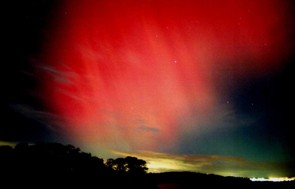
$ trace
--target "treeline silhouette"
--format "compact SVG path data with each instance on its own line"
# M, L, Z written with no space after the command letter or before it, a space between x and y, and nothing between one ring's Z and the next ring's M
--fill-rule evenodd
M146 173L148 169L144 160L129 156L122 158L104 160L100 158L93 156L89 153L82 152L80 149L71 145L65 145L57 143L42 143L30 145L26 143L18 143L15 147L7 146L0 146L0 188L81 188L94 188L98 189L103 188L155 189L170 189L217 188L262 189L274 189L281 188L288 189L295 188L295 182L284 182L280 183L266 182L252 182L247 178L226 177L215 175L210 175L198 173L186 172Z
M74 187L81 184L84 187L90 187L97 186L103 188L105 187L110 188L122 187L129 188L155 188L156 185L150 181L146 173L148 169L146 166L146 161L130 156L124 158L110 159L106 161L100 158L93 156L89 153L82 152L80 149L70 145L65 145L57 143L42 143L31 145L24 143L19 143L15 147L7 146L0 146L0 184L2 183L8 184L9 188L16 186L20 184L27 187L41 188L50 186L55 187L63 185L67 187Z

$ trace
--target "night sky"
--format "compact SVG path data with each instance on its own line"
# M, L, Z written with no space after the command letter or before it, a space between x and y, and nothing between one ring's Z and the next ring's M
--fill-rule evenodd
M103 158L131 155L147 160L151 172L172 171L192 171L224 175L254 177L295 176L295 148L292 130L294 123L293 113L294 103L294 7L289 0L209 0L140 0L79 0L73 1L27 0L6 2L1 6L6 10L1 27L4 32L1 42L2 48L0 110L2 121L0 128L0 144L13 144L17 142L58 142L75 145L86 151Z

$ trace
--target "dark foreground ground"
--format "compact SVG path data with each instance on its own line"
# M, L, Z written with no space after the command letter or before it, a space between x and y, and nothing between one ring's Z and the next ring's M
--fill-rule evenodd
M215 175L209 175L197 173L185 172L172 172L168 173L153 174L152 176L156 181L157 185L159 189L192 189L201 188L199 189L206 188L224 188L229 189L227 188L242 189L288 189L295 188L295 181L289 182L253 182L246 178L226 177L219 176Z
M295 189L295 182L253 182L246 178L225 177L219 176L188 172L146 173L146 162L135 157L130 157L114 159L104 160L91 155L90 153L81 152L80 149L70 145L64 145L56 143L50 144L39 144L33 145L23 144L19 144L14 147L6 146L0 146L0 189L13 188L37 189L50 188L54 189L63 188L102 189L107 188L142 189L192 189L201 188L252 189Z
M142 176L118 175L106 176L102 175L97 177L82 177L71 178L65 175L63 176L58 176L42 174L32 177L28 171L28 174L21 177L1 177L0 180L1 181L0 188L73 188L91 188L95 189L103 188L150 189L185 189L210 188L243 189L295 189L295 182L253 182L247 179L239 178L224 177L213 175L206 175L197 173L177 172L141 175Z

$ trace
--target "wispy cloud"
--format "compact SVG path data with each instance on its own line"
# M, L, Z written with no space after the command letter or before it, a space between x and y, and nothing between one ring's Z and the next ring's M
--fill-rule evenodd
M70 84L72 80L71 78L75 77L79 77L78 76L75 72L68 70L70 71L62 71L51 66L45 65L44 65L36 67L38 68L43 71L44 71L53 77L55 81L66 84Z
M142 151L135 153L124 152L114 151L113 153L120 156L135 156L142 159L146 160L149 168L149 172L156 172L179 171L188 171L204 173L209 174L216 174L226 176L253 177L285 176L289 176L283 170L283 163L274 163L256 162L248 160L243 158L237 157L222 156L212 155L180 155L163 153L148 151Z
M34 120L37 121L51 130L56 132L60 132L60 127L62 124L62 118L59 116L55 114L48 112L35 109L27 105L15 104L16 105L11 105L12 109L13 109L19 113L26 117Z
M135 121L134 121L137 126L137 129L141 131L149 132L153 132L154 133L159 132L159 129L157 128L148 126L148 125L145 120L140 119Z
M137 128L143 131L150 132L159 132L159 129L157 128L145 126L141 125L143 126L140 126Z

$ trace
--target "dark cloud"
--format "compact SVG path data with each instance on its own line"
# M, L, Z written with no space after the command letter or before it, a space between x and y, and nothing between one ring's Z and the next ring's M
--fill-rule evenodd
M141 131L150 132L156 133L160 131L158 128L148 126L145 120L140 119L135 121L134 121L137 126L138 124L137 128Z
M149 132L159 132L159 129L158 128L143 126L139 126L138 129Z
M34 111L24 108L19 108L21 107L16 108L11 106L12 105L6 106L2 104L1 108L1 112L2 122L0 126L0 140L11 141L26 141L30 142L43 141L47 141L52 139L54 133L51 126L48 124L52 123L52 119L48 120L43 116L37 115Z

